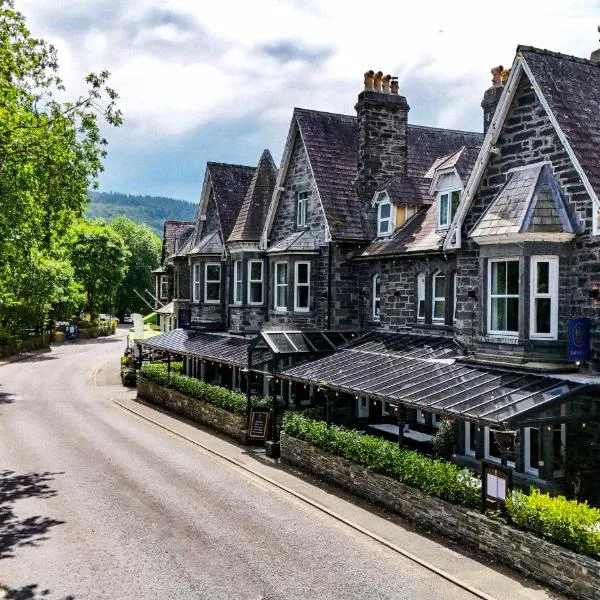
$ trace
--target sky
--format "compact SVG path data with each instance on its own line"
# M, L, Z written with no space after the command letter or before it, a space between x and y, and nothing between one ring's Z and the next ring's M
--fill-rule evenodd
M110 71L110 85L117 90L125 121L121 128L103 128L109 152L100 181L100 190L165 196L198 202L207 161L256 165L263 149L268 147L279 165L294 106L352 115L365 70L373 69L399 76L400 93L408 98L410 124L482 131L481 99L491 80L490 69L499 64L510 67L519 43L587 58L599 46L600 0L505 0L501 2L478 1L328 0L15 0L16 8L25 15L32 34L53 44L58 50L60 73L72 98L84 90L83 79L88 72Z

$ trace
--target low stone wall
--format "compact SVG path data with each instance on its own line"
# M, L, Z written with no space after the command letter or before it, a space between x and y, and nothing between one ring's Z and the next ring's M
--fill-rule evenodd
M600 562L565 549L535 536L490 519L481 513L456 506L428 495L385 476L374 473L364 467L321 450L305 442L289 436L281 432L281 460L310 472L321 478L332 482L357 495L445 536L483 552L488 556L562 592L583 600L600 600Z
M246 417L232 413L198 399L187 396L177 391L155 383L139 375L137 382L137 396L168 410L179 414L199 423L210 427L244 443L246 434Z

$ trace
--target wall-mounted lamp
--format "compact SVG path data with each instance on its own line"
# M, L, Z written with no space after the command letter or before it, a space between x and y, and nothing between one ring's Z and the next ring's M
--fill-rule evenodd
M477 290L473 288L469 288L467 292L467 294L468 298L472 299L477 300Z
M595 300L599 300L600 298L600 289L596 288L594 288L589 290L589 298Z

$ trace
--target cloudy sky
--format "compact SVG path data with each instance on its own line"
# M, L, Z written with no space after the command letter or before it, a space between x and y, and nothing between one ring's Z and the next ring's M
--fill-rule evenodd
M371 68L399 76L400 90L411 104L409 119L411 123L481 131L481 96L490 82L490 67L500 64L510 67L517 44L527 44L584 57L597 47L600 0L505 0L501 3L478 0L404 2L397 0L16 0L16 7L26 15L31 31L59 48L60 72L70 93L78 94L85 73L106 69L111 72L111 85L118 90L126 122L119 130L105 130L110 152L100 182L102 190L169 196L194 201L199 197L206 160L255 165L263 148L268 147L279 163L293 106L352 114L364 71Z

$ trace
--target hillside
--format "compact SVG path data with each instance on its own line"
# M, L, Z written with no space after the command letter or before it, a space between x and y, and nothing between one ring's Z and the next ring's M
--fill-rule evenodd
M189 202L166 197L144 196L131 195L114 192L109 193L89 191L90 203L86 216L91 219L96 218L107 220L123 215L136 222L145 223L161 238L163 234L163 225L165 220L174 220L195 221L197 205Z

